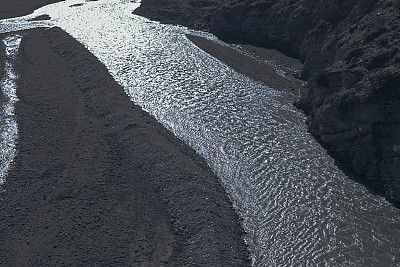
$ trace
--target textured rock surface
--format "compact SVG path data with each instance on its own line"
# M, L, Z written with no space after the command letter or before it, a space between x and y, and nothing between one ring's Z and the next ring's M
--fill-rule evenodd
M186 8L191 1L184 0L165 1L143 0L141 7L135 13L168 23L175 23L211 31L222 39L275 48L289 55L300 58L303 63L302 78L308 81L302 93L302 99L296 104L309 115L308 123L312 134L321 142L341 165L350 170L359 178L381 191L390 200L395 203L400 203L400 23L400 0L263 0L209 1L207 8L194 6ZM170 15L177 10L175 17ZM163 13L159 10L169 10Z

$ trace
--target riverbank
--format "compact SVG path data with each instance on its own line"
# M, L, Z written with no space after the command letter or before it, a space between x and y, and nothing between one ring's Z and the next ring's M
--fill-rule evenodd
M0 19L10 18L17 17L30 14L31 13L35 10L43 6L54 3L59 2L64 0L19 0L17 1L1 1L0 6Z
M256 2L248 0L231 2L224 0L203 1L199 3L188 0L173 0L165 1L143 0L140 7L134 13L161 22L182 25L211 32L222 40L277 49L286 54L300 59L303 64L301 78L307 82L296 105L309 116L307 123L310 131L337 162L339 166L356 180L370 187L396 205L400 206L400 134L400 116L398 116L400 104L399 84L400 78L400 40L398 32L400 28L399 11L400 4L399 0L379 1L364 0L342 1L336 0L328 3L322 0L298 1L281 0L271 1L261 0Z
M20 100L16 105L17 120L19 127L19 137L17 141L17 155L5 183L2 187L0 210L0 240L2 247L0 254L3 266L49 266L62 265L85 266L119 266L123 265L144 266L185 266L190 265L213 266L249 266L249 254L243 240L243 233L237 216L219 181L202 158L140 108L132 103L121 87L115 82L104 66L79 43L59 28L26 30L14 70L19 76L17 93ZM1 59L4 65L4 55Z
M300 95L300 91L303 86L301 81L298 76L302 69L302 65L299 60L284 55L276 50L257 47L249 45L243 45L237 50L231 47L222 45L202 37L187 34L187 38L204 51L223 62L238 72L243 74L272 88L287 92L293 102L299 99Z

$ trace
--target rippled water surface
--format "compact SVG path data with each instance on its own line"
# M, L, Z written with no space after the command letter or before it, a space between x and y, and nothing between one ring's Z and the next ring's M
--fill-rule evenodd
M16 93L17 87L16 80L18 76L14 71L13 63L19 52L19 48L22 38L22 36L15 34L10 34L2 40L3 47L5 56L4 69L4 76L0 81L0 87L2 94L0 98L1 109L0 110L0 126L1 130L0 135L0 184L4 183L6 177L15 157L16 150L15 145L18 134L18 129L14 111L15 109L15 104L18 100Z
M74 0L47 6L36 11L34 15L23 18L0 21L0 32L43 25L57 25L81 42L106 65L112 75L125 89L134 102L140 105L207 159L209 164L219 176L243 222L247 234L245 238L251 251L253 264L257 266L285 265L378 266L396 266L400 261L400 226L399 211L382 199L369 193L364 187L350 180L335 166L333 161L312 137L307 132L304 114L295 109L284 93L256 82L238 73L193 45L184 35L188 32L215 40L214 36L180 27L164 25L130 14L137 4L125 0L89 1L78 1ZM53 19L48 22L26 22L30 18L48 13Z

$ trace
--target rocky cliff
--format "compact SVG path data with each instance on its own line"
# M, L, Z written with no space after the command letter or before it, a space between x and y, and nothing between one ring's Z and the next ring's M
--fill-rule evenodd
M378 189L392 202L400 204L400 0L236 0L232 1L220 0L195 1L185 0L142 0L142 5L135 13L164 22L180 24L199 29L207 30L228 41L243 42L275 48L289 55L300 58L303 63L303 70L301 76L307 83L297 106L303 109L309 117L308 123L310 131L327 149L340 165L360 179Z

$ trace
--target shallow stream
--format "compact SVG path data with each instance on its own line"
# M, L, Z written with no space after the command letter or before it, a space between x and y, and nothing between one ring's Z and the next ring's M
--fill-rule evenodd
M215 36L181 27L162 24L131 14L138 4L125 0L86 1L68 0L41 8L32 15L20 18L0 21L0 32L43 26L59 26L83 44L101 61L105 64L116 81L121 84L133 101L151 114L204 157L220 178L237 211L243 220L243 226L246 232L245 240L251 252L253 266L293 265L298 266L397 266L400 261L400 222L399 211L383 199L370 193L361 185L349 179L336 167L333 160L307 131L304 114L295 108L285 93L276 88L270 88L238 73L192 44L184 35L188 33L216 40ZM27 20L48 13L52 19L46 22L31 22Z

